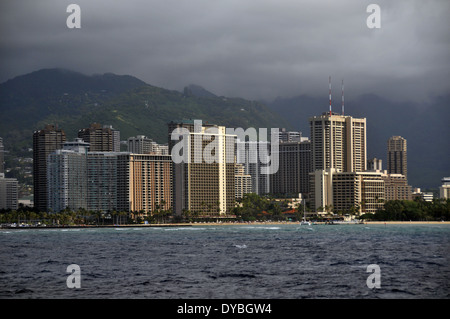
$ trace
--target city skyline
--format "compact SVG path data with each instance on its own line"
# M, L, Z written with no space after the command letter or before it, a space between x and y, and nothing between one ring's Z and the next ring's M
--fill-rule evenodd
M45 209L58 212L65 209L116 210L150 213L162 205L180 217L185 210L195 213L216 211L221 214L229 213L235 205L235 201L244 195L242 188L248 193L255 192L252 183L261 184L262 168L252 169L250 164L268 163L261 155L268 156L267 150L258 155L259 148L254 148L256 161L250 161L251 142L256 146L256 139L243 143L238 139L246 137L230 134L239 130L213 124L204 125L198 120L168 122L168 147L164 156L159 146L144 135L128 138L128 152L97 149L100 142L110 149L119 131L112 135L110 126L96 123L89 126L91 130L105 131L110 134L84 134L89 143L79 137L73 142L62 142L59 149L55 141L65 137L64 131L54 126L49 125L34 134L35 146L35 167L42 167L44 160L37 156L50 146L56 149L45 159L46 176L35 176L36 190L45 182L48 201ZM272 140L266 146L274 143L279 144L271 151L270 158L280 163L273 172L267 169L264 178L269 181L268 193L291 195L298 194L309 202L315 212L326 212L334 208L340 211L350 211L350 207L357 207L355 213L373 213L382 208L385 199L410 199L412 192L405 175L400 172L389 170L382 173L382 161L377 159L370 160L368 165L366 155L366 120L338 114L325 112L320 116L310 117L311 139L305 138L298 132L288 132L283 128L272 132ZM401 139L403 146L407 141L395 135L388 142L388 159L392 150L391 141ZM180 152L189 159L181 162L173 158L174 153L178 157ZM212 162L202 155L206 150L217 159ZM42 210L43 204L38 201L36 208ZM133 149L147 154L131 153ZM39 143L38 135L46 138ZM88 152L91 142L95 149ZM179 148L177 144L184 144L185 148ZM202 156L199 162L197 150ZM105 207L96 205L106 202ZM402 164L406 166L406 155Z

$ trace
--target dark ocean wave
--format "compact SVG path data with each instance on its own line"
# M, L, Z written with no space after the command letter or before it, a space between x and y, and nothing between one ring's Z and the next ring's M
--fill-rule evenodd
M241 226L208 226L153 228L79 229L75 231L50 230L0 231L0 298L88 298L92 299L127 298L188 298L257 298L289 299L306 298L449 298L450 278L449 254L450 246L450 226L366 226L362 225L342 226L315 225L307 228L296 225L257 226L245 225ZM67 265L79 264L81 288L68 288L66 280L71 274L67 272ZM367 282L371 273L366 267L374 263L380 267L381 288L369 288Z

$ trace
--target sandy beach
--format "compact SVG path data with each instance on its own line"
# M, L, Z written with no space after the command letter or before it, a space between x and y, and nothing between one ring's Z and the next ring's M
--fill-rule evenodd
M293 222L283 221L279 222L275 221L254 221L252 222L207 222L185 223L148 224L133 224L111 225L80 225L48 226L43 227L39 226L13 227L0 227L3 229L19 229L23 230L28 229L42 229L59 228L57 229L66 228L115 228L150 227L202 227L206 226L247 225L298 225L300 222ZM450 221L366 221L363 223L341 222L336 222L332 224L327 224L328 225L401 225L419 225L426 224L445 225L449 225ZM326 225L325 222L316 222L312 225Z
M366 224L418 224L450 224L450 221L367 221L363 223Z

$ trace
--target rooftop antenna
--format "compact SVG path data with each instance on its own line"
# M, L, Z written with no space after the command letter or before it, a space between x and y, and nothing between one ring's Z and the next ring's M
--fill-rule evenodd
M342 114L344 117L344 81L342 78Z
M329 114L331 117L332 113L331 98L331 76L329 76Z

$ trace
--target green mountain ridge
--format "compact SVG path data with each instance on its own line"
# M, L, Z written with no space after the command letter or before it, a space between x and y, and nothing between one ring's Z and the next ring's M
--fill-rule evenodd
M11 79L0 85L0 135L4 140L5 147L12 154L18 154L25 148L32 148L32 133L48 124L55 124L64 130L69 141L76 137L78 130L86 127L95 122L112 126L120 131L122 141L134 135L146 135L159 143L167 143L168 134L167 123L173 120L192 119L200 119L207 122L234 128L241 127L245 129L249 127L282 127L291 128L289 123L262 103L238 98L217 97L198 86L189 85L190 89L181 92L155 87L131 76L108 74L88 76L79 73L62 69L45 69ZM196 92L202 92L201 96L195 96ZM190 91L195 87L195 92Z

